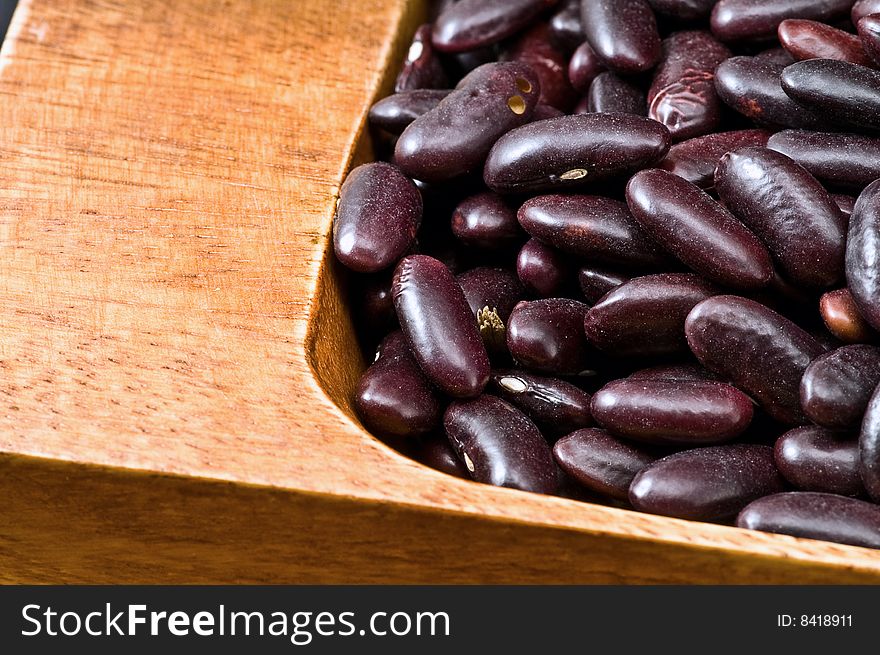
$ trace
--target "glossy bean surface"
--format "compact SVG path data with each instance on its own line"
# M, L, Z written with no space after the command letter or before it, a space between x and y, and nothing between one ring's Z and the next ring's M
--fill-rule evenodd
M711 16L711 25L713 33L720 39L728 41L769 39L775 37L780 24L785 20L791 18L809 19L819 21L827 21L844 16L849 12L852 6L852 0L719 0L713 9Z
M612 290L631 279L629 275L620 271L606 267L592 265L580 268L578 272L578 280L580 288L588 303L594 304Z
M443 435L432 434L426 436L418 446L415 453L416 460L431 468L459 478L469 479L469 473L464 463L459 460L447 438Z
M583 94L588 92L593 81L598 75L606 70L604 65L599 57L591 47L588 42L584 42L575 50L569 62L568 72L569 80L575 90Z
M812 174L822 181L844 186L862 188L880 177L880 138L872 137L860 134L815 132L802 130L786 130L774 134L767 143L767 147L786 155L808 170Z
M785 49L797 60L802 60L818 58L846 61L865 66L873 65L866 53L858 36L816 21L797 19L789 19L782 22L778 29L779 39Z
M836 338L845 343L869 343L877 340L877 334L862 316L848 289L844 288L823 294L820 300L820 313L827 328Z
M737 444L702 448L682 452L667 456L651 464L636 475L630 488L629 498L635 508L643 511L686 519L701 520L718 520L733 517L749 503L764 496L783 491L784 483L774 464L772 448L760 445Z
M585 37L583 33L580 17L581 13L580 0L568 0L562 4L560 9L553 14L548 23L551 35L558 44L566 48L571 52L584 42Z
M372 125L393 134L399 135L416 119L433 109L451 92L447 89L417 89L419 90L406 91L389 96L379 101L372 106L369 112L369 120Z
M832 429L857 429L860 425L873 392L880 382L880 348L870 345L860 344L841 347L819 356L807 368L802 379L800 388L801 404L806 415L817 424Z
M463 243L470 246L487 249L499 249L512 246L522 241L524 236L517 220L516 209L503 198L491 192L482 192L467 198L458 204L452 215L451 224L453 234Z
M556 378L541 376L513 369L505 369L494 372L492 378L494 390L500 397L516 406L540 426L545 434L561 435L579 429L593 425L590 409L591 395L570 383Z
M860 465L860 474L864 485L870 497L876 502L880 503L880 385L873 395L866 411L860 431L859 447Z
M646 94L634 83L610 72L602 72L596 76L591 85L587 94L587 112L621 113L642 116L647 114Z
M755 301L735 296L715 296L697 305L690 313L685 324L685 333L692 352L702 364L754 398L773 419L785 424L797 425L807 422L800 406L799 391L801 378L808 365L826 350L815 338L791 321Z
M452 402L444 416L444 427L450 443L474 480L494 485L541 493L554 493L558 485L557 469L548 444L532 421L509 403L491 395L484 395L472 400Z
M539 78L541 90L539 102L559 109L565 112L571 109L577 100L577 94L568 77L568 59L563 50L552 41L547 23L539 23L519 38L508 55L509 60L521 62L531 67Z
M611 69L624 74L634 74L644 72L654 67L659 59L661 52L661 42L654 14L646 0L582 0L581 22L587 40L605 64Z
M864 493L864 488L859 473L859 458L858 441L853 434L843 434L816 426L806 426L787 432L778 439L774 448L774 456L777 467L783 476L791 485L800 490L833 493L848 496L856 496Z
M418 89L444 89L450 86L448 77L441 61L434 51L431 39L432 26L428 24L423 24L416 31L401 70L395 82L395 93Z
M826 190L808 171L786 156L770 149L749 147L728 153L720 160L715 177L715 186L722 200L742 222L761 238L779 262L786 277L795 284L810 288L824 288L835 284L842 280L846 239L845 221L837 205Z
M490 365L486 349L478 331L477 324L461 289L447 267L436 259L423 255L413 255L403 259L395 271L393 285L393 296L398 319L416 360L426 376L446 393L454 397L470 397L478 395L489 381Z
M462 0L448 6L436 19L433 26L432 40L435 48L444 52L457 53L475 50L498 42L524 28L541 12L555 5L557 0L505 0L501 2L494 0Z
M472 312L475 316L482 310L488 310L495 313L502 322L506 323L514 306L525 296L525 290L515 273L509 269L494 267L477 267L455 277Z
M583 331L583 321L588 307L584 304L576 301L560 298L520 302L514 309L509 319L507 331L507 345L514 360L527 369L558 375L577 375L588 367L590 349Z
M860 19L871 14L876 14L880 13L880 0L859 0L852 5L851 14L851 20L853 25L857 25Z
M822 540L870 548L880 548L880 506L856 499L831 494L811 492L786 492L765 497L755 501L742 510L737 519L738 527L805 538Z
M682 262L711 281L728 287L742 289L757 288L767 285L774 271L769 252L759 238L703 190L670 172L659 169L642 170L631 178L626 188L626 200L634 218L647 233Z
M880 14L866 16L858 21L857 29L862 46L869 59L865 62L853 62L856 63L862 63L876 67L880 66Z
M531 292L539 297L551 297L564 290L572 271L572 265L567 256L551 247L544 244L536 239L530 239L520 250L517 259L517 274L523 285Z
M878 252L880 252L880 179L868 186L860 195L850 218L846 252L846 276L850 293L863 318L876 330L880 330L880 265L878 265Z
M718 162L726 153L741 147L754 146L766 146L771 135L769 131L757 129L722 132L693 138L673 145L658 167L668 171L704 189L711 189L714 185L714 175Z

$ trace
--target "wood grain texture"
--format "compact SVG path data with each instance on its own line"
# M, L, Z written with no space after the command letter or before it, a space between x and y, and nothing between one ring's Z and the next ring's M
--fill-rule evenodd
M427 470L373 439L353 420L348 399L361 365L327 240L338 187L351 161L370 156L363 128L366 110L400 55L423 7L408 0L296 0L22 0L0 56L2 151L0 158L0 452L0 581L252 582L880 582L880 554L860 549L680 521L469 483Z

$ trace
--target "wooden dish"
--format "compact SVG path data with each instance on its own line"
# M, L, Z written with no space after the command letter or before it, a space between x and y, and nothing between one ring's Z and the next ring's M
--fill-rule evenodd
M353 416L348 399L362 365L327 242L337 189L351 163L371 157L364 126L367 107L388 85L424 6L404 0L188 0L21 0L0 58L3 146L0 162L0 285L3 312L0 327L0 580L8 582L141 582L736 583L880 583L880 552L676 520L475 484L442 475L401 456L366 433Z

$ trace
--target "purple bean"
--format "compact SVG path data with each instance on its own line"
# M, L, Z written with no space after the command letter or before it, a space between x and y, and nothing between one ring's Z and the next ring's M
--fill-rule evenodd
M425 436L417 448L415 456L419 462L434 469L459 478L469 479L469 473L465 465L458 459L447 438L441 435L432 434Z
M588 92L593 81L599 74L605 71L605 66L599 58L588 42L583 42L574 52L569 62L568 73L569 79L574 89L583 94Z
M816 21L797 19L787 19L781 23L778 29L779 39L785 49L797 60L820 58L846 61L865 66L872 66L873 64L866 54L861 42L857 36L831 26Z
M500 399L489 395L484 395L473 400L453 402L445 412L444 425L448 439L474 480L494 485L541 493L554 493L558 485L557 468L548 445L533 422L517 409Z
M860 20L866 16L880 13L880 0L860 0L852 6L851 13L851 20L854 25L857 25Z
M823 294L820 300L820 313L827 328L836 338L845 343L869 343L877 340L877 335L863 317L857 307L849 290L845 288Z
M785 155L766 148L748 147L728 153L720 160L715 177L715 186L722 199L738 218L761 238L778 260L787 278L796 284L811 288L822 288L836 284L842 279L846 238L845 221L838 207L825 189L809 172Z
M687 519L702 520L720 520L734 516L749 503L764 496L782 491L784 483L774 465L772 448L763 445L737 444L695 449L673 454L654 462L635 476L629 492L630 501L637 510Z
M418 364L429 379L449 395L456 397L470 397L479 395L489 380L490 365L486 349L480 336L476 322L461 289L447 267L437 260L423 255L413 255L402 259L395 272L393 286L394 303L401 326Z
M561 9L552 16L549 22L550 34L556 43L570 52L576 49L585 39L582 28L580 16L580 0L568 0Z
M669 260L638 226L624 203L599 196L573 195L546 195L533 198L520 207L518 214L520 224L530 235L562 251L598 262L641 268L662 265Z
M516 245L522 241L523 233L517 220L516 209L500 196L491 192L482 192L467 198L458 205L452 215L451 225L453 234L463 243L470 246L487 249L501 249Z
M375 162L358 166L349 174L341 188L333 232L334 249L337 259L348 268L360 272L375 272L392 266L410 249L421 221L423 208L421 195L413 183L395 167L387 163Z
M411 177L428 182L438 182L451 179L478 169L496 140L506 132L529 121L540 94L540 85L536 74L526 65L515 62L487 64L476 69L463 79L456 88L433 109L413 121L402 133L395 146L394 159L398 166Z
M820 426L839 430L856 428L860 425L873 392L880 382L880 348L870 345L860 344L842 347L821 355L808 366L801 381L800 394L802 408L807 416Z
M534 371L558 375L577 375L588 368L590 349L583 331L584 316L588 308L585 304L567 299L555 298L520 302L514 309L509 320L507 330L507 345L514 360L524 367Z
M419 90L406 91L389 96L379 101L372 106L369 112L369 120L371 124L392 134L399 135L415 120L435 108L450 92L447 88L442 90L432 89L417 89Z
M689 351L684 335L684 325L689 312L700 302L719 292L696 274L657 274L631 279L612 290L586 313L584 325L586 335L590 342L600 350L619 356L649 356Z
M521 249L517 258L517 274L523 285L531 292L539 297L545 298L559 294L564 288L571 273L571 264L565 255L535 239L530 239Z
M716 1L717 0L648 0L648 2L656 12L681 21L691 21L708 17Z
M480 311L487 308L497 315L502 323L506 323L515 305L522 300L525 294L525 290L514 272L504 268L477 267L455 277L473 314L477 316Z
M860 475L863 483L871 499L880 504L880 386L878 386L873 395L866 411L861 428L859 441Z
M635 475L656 460L656 456L646 449L626 443L614 437L602 429L580 429L557 441L553 449L553 454L559 466L578 483L595 492L624 501L628 500L629 488Z
M435 53L431 40L432 25L428 24L423 24L416 31L401 71L398 75L395 84L395 93L418 89L444 89L450 86L448 77L442 63Z
M602 72L596 76L589 88L587 96L587 112L620 113L641 116L647 116L647 106L645 93L634 83L611 72Z
M852 6L852 0L719 0L712 11L711 18L712 31L719 38L724 41L769 39L775 37L779 26L785 20L791 18L809 19L819 21L827 21L845 16Z
M581 267L578 273L578 279L581 290L588 303L594 304L609 292L631 279L629 275L609 268L595 265Z
M722 103L715 90L714 75L716 67L731 56L730 51L707 32L701 31L683 31L674 34L663 41L663 54L647 97L649 105L648 116L666 126L669 130L673 141L680 141L709 133L715 130L721 121Z
M845 194L833 193L830 195L837 205L845 219L847 226L851 215L855 205L856 197Z
M516 406L540 426L545 434L562 435L593 424L590 409L590 395L579 388L568 382L554 378L539 376L521 371L511 369L495 371L492 377L495 390L505 400Z
M858 134L834 133L825 133L797 130L786 130L775 134L768 140L767 147L786 155L808 170L813 175L824 182L851 187L862 188L880 177L880 139Z
M737 220L727 209L698 187L668 171L654 169L642 171L631 178L626 190L626 199L633 216L647 233L685 264L711 281L730 288L749 289L759 288L768 284L773 274L773 265L768 250L755 234Z
M697 305L688 316L685 326L686 337L693 353L704 366L752 396L773 419L785 424L797 425L807 422L798 402L800 381L809 363L824 352L824 347L813 337L788 319L754 301L734 296L715 296Z
M496 43L518 32L530 24L537 15L556 4L556 0L505 0L501 3L497 0L461 0L451 5L438 16L433 26L433 45L439 50L452 53L458 53L473 50Z
M745 507L736 520L738 527L805 538L822 540L870 548L880 548L880 507L864 501L832 494L811 492L788 492L768 496L755 501Z
M568 60L564 52L551 41L548 26L544 23L540 23L521 36L509 54L509 59L529 65L536 73L540 81L541 93L539 102L552 106L564 112L570 110L577 101L577 95L568 78Z
M714 188L714 174L718 162L727 152L748 146L766 146L771 133L760 129L750 129L716 133L687 140L672 146L666 157L658 166L704 189Z
M661 50L661 43L654 14L649 4L644 0L581 0L581 22L587 40L605 64L611 69L624 74L644 73L654 67L660 58Z
M858 441L850 435L842 435L818 426L807 426L789 431L777 440L774 449L774 455L777 468L789 483L799 490L833 493L848 496L862 495L865 491L859 473L859 460Z
M868 186L859 196L850 219L846 253L846 276L852 297L861 314L874 329L880 330L880 265L878 265L878 252L880 252L880 179Z
M866 16L859 20L857 26L859 37L863 48L868 56L866 62L855 61L854 63L863 63L866 65L875 67L880 66L880 14Z

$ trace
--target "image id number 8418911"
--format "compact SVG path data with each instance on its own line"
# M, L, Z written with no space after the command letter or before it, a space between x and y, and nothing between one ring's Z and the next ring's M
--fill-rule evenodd
M833 628L840 627L844 628L853 626L853 619L852 615L822 614L803 614L799 615L783 614L777 614L777 627L817 627L824 628L829 627Z

